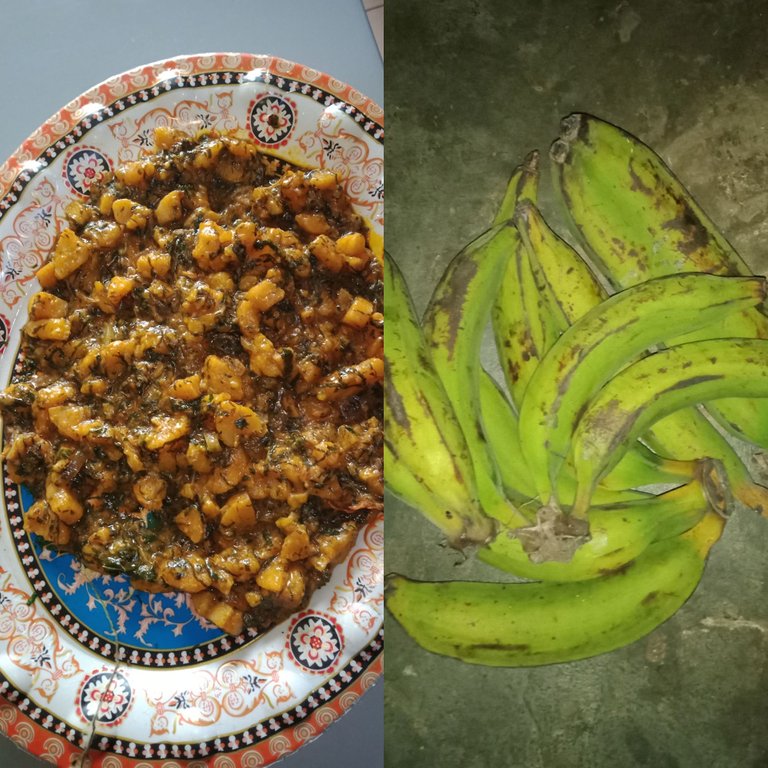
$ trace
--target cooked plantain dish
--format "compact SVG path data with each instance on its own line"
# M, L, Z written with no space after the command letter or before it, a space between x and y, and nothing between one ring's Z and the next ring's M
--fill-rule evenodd
M31 490L36 500L25 515L25 529L97 571L130 576L133 585L146 591L186 591L196 612L232 635L252 627L262 632L302 606L347 555L361 526L382 507L382 402L383 356L382 265L369 246L364 225L332 171L299 169L262 153L245 137L204 132L193 137L166 127L156 129L154 152L122 166L95 186L89 200L66 206L67 224L38 275L41 291L31 297L15 375L0 397L4 426L3 457L8 475Z

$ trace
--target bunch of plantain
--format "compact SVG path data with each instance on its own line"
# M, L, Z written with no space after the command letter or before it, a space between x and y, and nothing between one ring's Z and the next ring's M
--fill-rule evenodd
M422 317L417 314L403 275L391 254L385 255L386 335L385 479L389 490L439 528L449 544L506 573L498 582L419 582L397 574L387 576L386 601L390 613L422 648L474 664L519 667L572 661L611 651L640 639L674 614L697 588L711 548L719 541L731 511L750 509L768 517L768 490L753 477L734 445L768 448L768 323L765 279L753 274L658 154L622 129L587 114L567 116L549 153L554 183L576 238L556 233L538 207L540 153L533 151L514 171L496 215L486 231L458 253L442 275ZM480 341L490 325L498 356L497 376L482 367Z

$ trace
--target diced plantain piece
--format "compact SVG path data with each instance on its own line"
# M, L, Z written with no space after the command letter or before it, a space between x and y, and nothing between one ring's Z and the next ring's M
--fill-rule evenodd
M174 518L176 524L184 535L194 543L198 543L202 541L205 535L205 527L201 513L196 507L190 506L178 513Z
M240 635L243 630L243 613L224 602L219 600L210 592L202 592L191 597L192 603L197 612L224 631L232 635Z
M181 219L183 215L183 205L184 194L182 190L173 190L165 195L158 203L155 209L155 214L158 224L165 226Z
M169 389L169 395L174 398L186 401L196 400L202 394L201 385L201 377L198 373L187 377L175 380L171 385Z
M80 440L81 436L77 428L82 423L91 418L91 410L88 406L74 405L57 405L49 408L48 411L49 418L59 432L65 437L76 440Z
M134 497L141 506L146 509L155 511L161 509L166 498L167 492L167 483L160 475L154 472L148 472L135 481L132 488Z
M90 246L70 229L64 229L59 236L53 253L52 260L55 278L59 280L67 277L78 269L89 259L91 252Z
M38 500L27 511L24 518L24 526L26 531L37 535L47 541L60 546L64 546L69 543L71 536L71 527L63 522L61 518L54 513L48 503L44 500Z
M261 436L265 435L267 430L267 424L259 415L246 406L230 401L224 401L216 406L214 418L214 424L222 442L229 447L237 447L245 437L252 435Z
M267 591L275 593L281 592L287 584L288 576L285 563L281 558L275 557L264 567L259 572L256 579L258 586Z
M149 451L155 451L161 448L165 445L187 435L191 430L189 419L185 414L180 415L166 416L158 416L152 417L151 422L156 430L146 439L145 446Z
M249 496L246 492L241 492L228 499L221 508L221 513L220 526L227 528L232 528L239 533L245 533L252 530L256 524L256 514Z
M133 289L136 283L133 279L121 276L114 276L106 286L107 298L116 307Z
M314 554L315 550L311 543L305 526L296 526L296 528L285 537L281 551L281 557L288 561L295 561L302 560Z
M73 493L55 473L49 473L46 483L46 500L52 511L62 522L68 525L73 525L81 519L84 513L83 506Z
M208 355L204 361L203 370L204 381L206 390L210 393L218 394L222 393L227 395L233 400L242 400L244 396L244 377L246 373L245 365L235 358L227 357L220 357L216 355Z
M195 593L201 592L206 589L206 585L199 579L188 559L178 557L168 561L160 568L160 577L165 583L174 588L184 592Z
M69 339L71 332L71 325L68 319L62 318L54 318L43 320L31 320L26 323L24 327L24 333L30 337L43 340L60 341L65 341Z
M42 288L52 288L57 284L57 279L53 262L48 262L40 267L36 272L36 276Z
M249 353L250 370L259 375L272 378L277 378L282 376L284 372L284 359L276 349L272 341L262 333L258 333L252 338L242 338L242 345Z
M306 580L303 570L298 567L294 566L289 568L285 587L280 593L279 600L282 605L289 608L295 608L299 606L303 600L306 589Z
M29 302L29 318L32 320L44 320L54 318L65 318L68 311L68 302L43 290L33 295Z

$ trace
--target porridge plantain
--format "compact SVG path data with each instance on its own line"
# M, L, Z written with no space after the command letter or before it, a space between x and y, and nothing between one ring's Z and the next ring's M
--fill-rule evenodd
M368 247L365 230L333 172L300 170L263 154L247 139L208 132L191 137L169 128L156 129L154 153L122 166L95 188L87 202L72 201L66 208L68 223L38 275L42 290L31 298L21 348L22 365L0 397L4 421L4 457L10 478L29 487L36 500L25 515L25 529L98 571L127 575L140 590L188 592L196 612L233 635L250 626L262 631L303 605L348 553L362 524L382 506L382 327L381 264Z

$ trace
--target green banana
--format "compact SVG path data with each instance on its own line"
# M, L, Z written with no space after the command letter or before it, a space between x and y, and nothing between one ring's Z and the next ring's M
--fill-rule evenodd
M538 195L539 175L539 152L535 150L526 155L521 164L514 169L506 188L504 196L492 223L493 226L502 224L512 219L519 204L525 200L535 201Z
M498 285L491 312L491 321L494 338L505 381L513 401L517 406L520 402L526 386L539 360L564 329L564 323L556 318L544 286L538 285L523 243L516 228L510 230L511 253ZM532 152L514 172L494 223L498 224L512 219L518 205L523 201L535 201L538 183L538 153Z
M685 530L695 524L709 506L709 489L705 490L700 480L694 480L686 486L659 498L638 493L610 494L610 501L615 505L611 510L598 507L590 518L591 538L588 543L572 542L578 548L570 562L533 562L521 541L506 530L498 534L493 541L477 550L477 556L489 564L521 577L565 581L594 578L613 568L621 567L658 538ZM467 523L462 517L463 510L472 508L472 498L444 500L411 471L392 449L390 443L385 441L385 477L388 488L439 527L444 534L458 546L466 542Z
M518 419L498 384L487 372L482 371L480 381L480 402L485 435L491 452L496 458L502 486L507 496L523 508L527 508L538 495L526 459L519 431ZM696 467L696 461L675 461L662 458L645 449L629 452L596 490L594 503L603 505L647 497L648 494L628 489L649 485L688 482L693 477ZM566 505L572 504L576 489L575 479L566 472L561 472L558 478L558 497Z
M488 449L483 431L479 397L480 345L498 283L496 277L513 251L517 237L514 227L503 223L491 229L471 243L452 260L435 289L427 308L422 323L432 362L441 380L465 437L471 458L479 501L485 513L509 528L524 526L530 522L501 492L497 466Z
M535 666L583 659L619 648L642 638L674 614L697 588L710 550L723 533L724 519L710 512L694 528L680 536L656 542L626 566L604 576L583 582L549 583L418 582L393 574L386 580L386 603L390 612L415 642L429 651L476 664L513 667Z
M491 313L492 328L497 351L507 387L515 404L519 407L528 383L540 360L562 332L561 324L557 322L549 304L547 293L537 283L524 247L517 230L513 229L514 237L513 251L502 278Z
M696 403L727 397L768 397L768 340L716 339L687 343L664 349L634 363L615 375L599 392L589 404L574 431L572 446L572 460L578 487L572 514L578 516L588 511L592 491L601 477L620 456L623 449L665 415Z
M654 279L611 296L580 319L563 334L541 362L532 377L520 410L520 432L526 435L527 457L541 498L557 501L553 496L554 482L568 453L571 436L580 413L597 390L615 373L650 347L687 331L702 327L729 312L758 304L765 299L765 281L760 278L730 278L704 274L685 274Z
M561 332L596 306L607 297L607 293L580 255L551 229L535 204L525 200L517 208L514 219L532 263L534 272L540 274L540 281L549 287L565 323Z
M525 457L520 438L517 417L505 394L495 380L485 370L481 370L479 384L479 395L484 434L490 451L495 458L499 473L500 482L506 496L519 505L525 506L535 502L536 492Z
M477 522L471 513L477 510L477 502L466 493L463 500L456 494L446 499L447 494L436 493L426 483L424 479L414 474L399 457L391 445L385 439L384 450L385 484L387 489L433 523L445 536L451 546L461 550L469 542L490 538L493 528L487 528L481 517ZM467 510L471 511L467 520Z
M607 297L607 293L578 253L552 231L536 207L529 201L519 206L515 220L531 257L535 272L540 274L540 280L549 286L570 325ZM642 439L658 454L684 461L709 457L721 463L734 497L749 508L768 511L768 490L754 483L747 468L735 450L713 425L694 407L670 415L655 425ZM605 488L641 487L652 484L653 464L658 460L643 454L635 445L600 483ZM742 313L735 312L723 318L716 333L710 326L696 333L710 337L717 335L724 337L737 336L738 332L730 332L729 325L733 317L740 324ZM651 467L643 467L644 458L649 461Z
M495 338L505 377L513 402L519 406L528 382L543 356L570 325L603 300L607 296L590 270L578 254L549 228L533 202L533 195L529 192L526 196L520 195L513 219L521 238L509 263L492 315ZM654 485L690 479L692 472L692 463L659 458L639 442L635 449L625 455L610 477L604 479L604 486L615 489Z
M768 516L768 489L754 482L747 467L736 451L713 425L695 408L687 408L673 413L661 419L644 434L643 438L657 454L675 456L679 460L697 460L707 457L719 462L732 496L748 508ZM599 490L624 462L624 458L600 483Z
M623 455L621 459L601 481L602 487L608 491L618 491L634 488L643 488L648 486L678 484L689 481L694 473L697 461L700 457L685 460L660 456L642 443L638 441ZM557 501L564 502L563 497L557 492ZM563 474L562 468L558 475L558 489L559 479Z
M630 501L612 503L608 506L591 506L589 513L589 539L584 542L578 539L570 541L568 530L561 536L557 518L550 514L542 514L536 526L511 532L501 530L495 539L477 550L477 557L488 564L523 578L538 581L581 581L599 577L626 565L640 555L654 542L682 534L697 524L712 507L712 500L716 499L721 511L725 504L719 483L712 494L709 489L710 467L702 461L701 477L663 494ZM557 559L571 556L566 562Z
M626 131L591 115L576 113L562 120L561 139L553 144L551 151L555 183L577 232L607 279L617 288L625 288L650 278L683 272L706 272L725 275L751 275L750 269L678 179L654 151ZM768 402L739 399L719 402L706 407L728 431L768 449ZM768 316L757 310L748 310L728 318L722 337L768 338Z
M431 363L420 325L403 277L393 258L387 253L384 264L385 293L387 297L385 351L385 413L384 434L388 457L384 480L393 492L420 509L443 531L453 545L487 540L494 532L495 524L484 514L477 501L471 459L464 437L446 393Z
M710 472L711 462L701 462L696 465L695 477L688 476L688 484L660 496L655 496L635 491L607 491L597 488L589 515L590 537L586 542L570 541L574 546L563 551L560 541L552 541L548 550L536 550L542 537L537 525L528 530L536 536L526 539L526 530L501 530L494 540L476 550L476 556L488 564L523 578L538 580L571 581L598 577L607 571L623 566L656 540L681 533L694 525L713 504L723 513L721 479ZM530 504L531 495L535 493L520 442L516 417L497 384L487 373L483 372L480 383L481 401L486 432L492 452L503 460L499 461L505 492L525 508ZM573 500L576 489L575 480L563 472L559 479L559 498ZM574 551L568 562L541 559L569 554ZM558 550L551 548L557 542Z
M629 133L608 122L584 113L575 113L561 120L561 138L554 143L550 151L556 188L562 196L567 211L607 279L618 289L662 274L697 271L725 275L750 275L748 267L681 183L656 153Z

